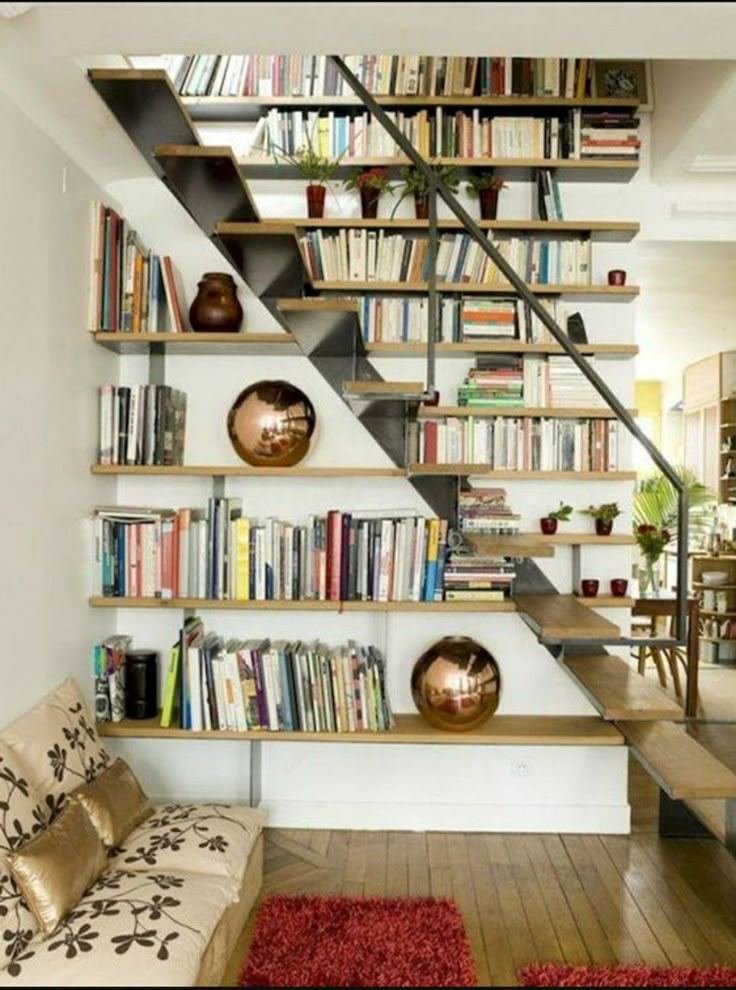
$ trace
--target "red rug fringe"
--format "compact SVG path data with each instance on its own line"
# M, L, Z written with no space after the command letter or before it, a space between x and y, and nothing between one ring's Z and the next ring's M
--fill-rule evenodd
M605 986L623 987L627 986L640 987L660 986L665 987L736 986L736 969L726 966L696 967L652 967L644 965L584 966L534 963L522 968L519 973L519 979L522 986L582 986L590 987Z
M371 986L456 987L475 986L477 981L469 942L458 906L449 899L403 897L399 898L370 898L311 895L273 895L266 898L258 912L255 930L248 956L238 981L241 986L297 986L306 987Z

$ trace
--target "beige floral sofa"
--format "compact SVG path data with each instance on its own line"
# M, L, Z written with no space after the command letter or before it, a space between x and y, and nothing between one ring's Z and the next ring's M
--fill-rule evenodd
M5 858L46 828L61 811L74 788L92 780L112 762L101 745L93 721L75 683L71 679L0 733L0 986L169 986L220 985L225 965L261 888L263 813L244 806L221 804L171 804L160 806L117 847L108 852L108 866L52 934L44 937L14 882Z

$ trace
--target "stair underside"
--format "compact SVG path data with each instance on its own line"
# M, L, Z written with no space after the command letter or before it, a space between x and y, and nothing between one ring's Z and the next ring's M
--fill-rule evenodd
M632 750L642 764L671 798L680 800L722 798L736 798L736 775L687 733L684 727L669 722L621 721L617 725Z
M524 613L528 622L542 640L561 642L567 640L616 640L621 636L620 628L612 622L602 617L582 603L573 595L563 595L547 594L535 595L526 594L514 596L519 611Z
M590 655L566 655L562 664L606 720L634 720L683 719L683 710L660 687L635 671L620 657L607 654Z

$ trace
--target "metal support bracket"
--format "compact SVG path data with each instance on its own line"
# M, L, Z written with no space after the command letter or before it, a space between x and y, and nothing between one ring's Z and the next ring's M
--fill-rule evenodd
M148 383L152 385L166 385L166 376L165 345L158 343L151 343L149 346L148 371Z
M259 740L251 740L249 756L250 756L249 785L249 806L255 808L260 804L262 793L262 742Z

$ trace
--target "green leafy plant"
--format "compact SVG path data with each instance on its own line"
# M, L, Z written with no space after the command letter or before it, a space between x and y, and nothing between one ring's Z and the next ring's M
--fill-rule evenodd
M569 522L573 511L573 507L561 501L558 509L548 512L545 518L553 519L559 522Z
M429 181L424 172L413 166L403 166L400 171L400 187L402 191L391 215L393 217L401 203L406 197L413 196L419 200L426 199L429 194ZM438 178L453 194L457 193L459 186L456 168L452 165L440 165L432 167Z
M612 523L618 516L622 514L617 503L604 503L597 506L590 505L587 509L580 510L581 514L589 516L604 523Z
M668 479L658 471L642 480L635 495L633 510L634 536L640 526L653 526L661 531L666 530L670 535L670 539L675 538L677 533L677 508L678 504L677 491ZM717 499L716 494L699 482L693 472L685 467L679 466L675 470L686 486L688 505L688 519L689 539L692 546L704 543L710 530Z
M394 188L390 180L388 169L384 167L364 168L357 167L351 169L347 177L342 183L343 187L347 190L367 188L376 189L379 193L388 192L393 195Z
M494 189L499 190L508 186L503 180L497 177L490 171L482 171L473 174L470 178L465 187L468 194L473 198L477 198L480 192L487 189Z
M331 158L321 154L314 140L314 133L305 132L305 140L303 145L294 152L289 152L279 145L272 144L270 149L274 157L276 164L285 163L293 165L310 184L323 185L331 181L347 152L347 148L336 158Z

